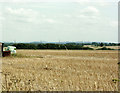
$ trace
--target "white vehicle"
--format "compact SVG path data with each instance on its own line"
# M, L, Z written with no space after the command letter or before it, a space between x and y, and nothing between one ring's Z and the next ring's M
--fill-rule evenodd
M7 49L8 50L12 51L11 52L11 54L16 54L16 47L14 46L8 46Z

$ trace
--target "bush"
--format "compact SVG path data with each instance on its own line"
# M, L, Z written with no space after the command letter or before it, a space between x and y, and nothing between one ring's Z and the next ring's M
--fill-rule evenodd
M102 48L96 49L99 50L115 50L113 49L104 47Z
M95 50L92 48L88 47L84 47L81 49L86 50Z

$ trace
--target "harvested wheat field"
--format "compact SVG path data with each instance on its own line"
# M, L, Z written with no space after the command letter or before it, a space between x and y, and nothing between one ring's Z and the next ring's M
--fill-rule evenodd
M17 56L8 57L4 57L2 60L2 88L4 92L4 90L11 91L116 91L118 90L117 85L117 81L116 83L111 80L119 78L118 77L117 72L118 74L118 64L117 66L118 58L118 51L116 50L88 50L17 50Z

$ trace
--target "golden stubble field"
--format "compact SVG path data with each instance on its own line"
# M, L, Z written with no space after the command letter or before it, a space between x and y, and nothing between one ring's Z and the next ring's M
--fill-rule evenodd
M118 89L117 83L115 83L111 80L116 79L118 79L118 64L117 66L118 58L118 51L116 50L88 50L17 50L17 56L13 57L6 57L2 58L2 90L5 91L56 91L117 91Z

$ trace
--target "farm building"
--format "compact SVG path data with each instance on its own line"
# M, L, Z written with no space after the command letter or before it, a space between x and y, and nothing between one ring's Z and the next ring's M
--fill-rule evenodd
M16 54L16 47L12 46L4 47L2 46L5 44L0 42L0 57L10 56L12 54Z

